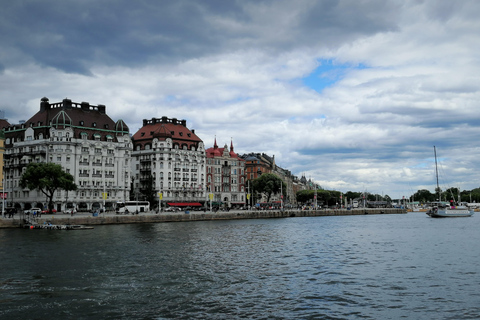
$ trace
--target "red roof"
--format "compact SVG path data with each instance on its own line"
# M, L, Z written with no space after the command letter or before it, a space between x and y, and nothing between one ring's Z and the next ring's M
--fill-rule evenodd
M189 147L192 145L196 146L199 142L203 142L195 133L187 128L185 120L169 119L165 117L160 119L144 120L143 127L133 135L133 141L136 143L144 144L152 141L155 137L159 140L165 140L168 138L172 139L173 143L177 143L180 145L185 144Z
M231 144L230 149L229 151L225 144L225 148L219 148L216 141L215 137L214 147L206 149L206 157L209 158L222 157L223 155L225 150L226 150L230 158L234 158L238 160L245 161L237 155L234 151L233 145L233 141Z

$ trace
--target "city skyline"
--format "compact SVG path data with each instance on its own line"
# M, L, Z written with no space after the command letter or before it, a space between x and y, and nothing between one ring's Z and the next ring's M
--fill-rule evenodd
M6 3L1 13L0 80L2 87L0 108L12 125L37 112L39 100L46 95L53 103L66 99L106 105L113 120L125 120L132 135L141 128L143 119L166 116L185 120L209 148L216 138L220 146L233 140L237 154L256 152L274 155L278 165L299 177L304 175L326 189L342 191L365 191L397 198L407 197L421 189L435 190L433 145L437 146L437 153L444 179L440 186L471 190L480 186L479 163L480 149L476 143L480 138L478 104L480 91L477 71L480 63L477 57L480 4L474 1L451 2L419 1L306 1L249 1L235 2L213 1L137 2L119 1L113 6L107 1L85 2L31 1Z

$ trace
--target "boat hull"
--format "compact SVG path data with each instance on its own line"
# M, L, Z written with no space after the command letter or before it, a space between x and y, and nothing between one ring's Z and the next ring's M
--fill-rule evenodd
M427 216L428 215L433 218L439 218L458 217L470 217L474 214L474 210L462 209L439 209L435 208L427 212Z

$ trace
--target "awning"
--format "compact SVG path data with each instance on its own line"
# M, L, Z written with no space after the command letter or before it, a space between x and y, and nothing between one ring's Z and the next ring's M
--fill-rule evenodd
M170 206L184 206L182 207L191 206L202 206L202 204L198 202L184 202L182 203L166 203Z

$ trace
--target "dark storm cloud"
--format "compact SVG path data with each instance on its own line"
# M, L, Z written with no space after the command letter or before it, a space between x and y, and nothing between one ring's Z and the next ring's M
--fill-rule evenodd
M267 49L274 54L301 46L327 46L348 41L361 34L370 34L395 28L389 16L394 9L391 5L377 4L370 1L341 2L337 1L300 1L295 3L274 1L106 1L11 1L2 8L0 27L2 31L0 38L4 47L14 48L20 53L18 57L9 59L9 63L24 63L26 58L45 66L49 66L71 73L89 74L90 67L96 64L138 66L157 61L161 63L173 63L179 60L242 49ZM367 14L359 14L362 10Z

